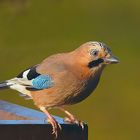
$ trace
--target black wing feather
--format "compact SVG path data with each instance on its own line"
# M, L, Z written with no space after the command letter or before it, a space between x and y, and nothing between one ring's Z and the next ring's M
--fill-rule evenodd
M36 68L38 65L31 67L25 70L18 75L17 78L23 78L23 75L25 71L29 70L29 72L27 74L27 79L30 80L31 80L39 76L41 74L37 73Z

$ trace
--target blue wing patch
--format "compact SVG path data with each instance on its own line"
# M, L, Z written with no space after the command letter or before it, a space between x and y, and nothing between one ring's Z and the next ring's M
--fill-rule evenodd
M33 83L33 88L41 90L42 89L44 89L49 88L53 86L53 81L50 75L39 75L39 76L34 79L33 78L32 85Z

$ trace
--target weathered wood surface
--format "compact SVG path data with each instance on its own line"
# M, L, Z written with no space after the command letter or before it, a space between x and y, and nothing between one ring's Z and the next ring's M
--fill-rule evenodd
M9 103L4 101L0 101L0 140L54 140L54 136L51 133L52 129L51 125L44 121L46 117L44 113L31 109L17 105ZM57 140L87 140L88 138L88 128L86 124L85 125L85 129L83 130L78 126L74 124L66 124L63 120L62 118L54 116L56 120L60 123L62 127L62 131L59 134L59 136Z

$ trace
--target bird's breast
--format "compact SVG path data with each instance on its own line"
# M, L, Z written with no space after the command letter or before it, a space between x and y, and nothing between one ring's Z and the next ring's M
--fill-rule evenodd
M72 88L71 92L69 96L67 96L66 100L67 104L73 104L78 103L85 99L86 98L94 91L97 86L99 82L100 76L101 74L99 73L97 74L96 74L93 76L87 79L81 80L74 84Z

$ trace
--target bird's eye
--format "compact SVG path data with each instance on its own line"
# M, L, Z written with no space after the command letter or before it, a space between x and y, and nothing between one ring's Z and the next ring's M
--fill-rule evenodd
M95 56L97 56L99 51L97 50L91 50L90 53L90 55Z

